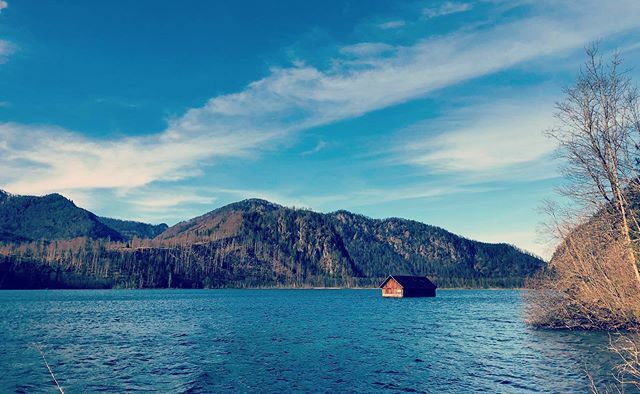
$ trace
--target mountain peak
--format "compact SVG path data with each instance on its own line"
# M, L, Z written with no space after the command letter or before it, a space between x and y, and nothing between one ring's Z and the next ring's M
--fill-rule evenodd
M71 200L64 196L58 193L51 193L43 196L42 198L47 200L50 201L65 201L69 202L73 204L72 200Z
M252 198L227 205L203 215L170 227L98 217L90 212L79 208L58 193L42 197L25 196L3 199L0 205L0 239L12 242L66 239L82 237L123 241L135 237L152 238L144 248L119 244L97 249L78 243L79 251L95 258L86 258L107 265L96 272L111 272L111 278L98 278L111 286L142 286L142 282L134 273L139 272L140 264L147 264L144 286L158 287L265 286L373 286L393 272L433 277L441 286L521 286L524 280L544 265L543 261L507 245L479 243L422 223L401 219L374 219L342 210L326 214L284 207L262 199ZM50 270L42 270L44 283L51 281ZM70 259L65 264L78 270L77 264ZM47 256L39 256L46 263Z
M0 198L8 198L16 196L12 194L5 190L1 189L0 190Z
M250 199L245 199L235 203L230 204L227 206L235 206L233 205L242 206L248 206L252 207L257 206L273 208L280 208L284 207L280 205L263 199L257 198L248 198Z
M85 237L97 239L123 240L122 234L98 221L97 217L92 213L76 206L72 201L57 193L49 194L41 197L12 195L3 191L0 195L2 202L0 206L0 240L40 240L69 239L79 237Z
M257 198L250 198L228 204L209 212L198 218L208 217L212 215L216 215L222 212L235 211L257 211L264 212L273 211L285 208L284 206L263 199Z

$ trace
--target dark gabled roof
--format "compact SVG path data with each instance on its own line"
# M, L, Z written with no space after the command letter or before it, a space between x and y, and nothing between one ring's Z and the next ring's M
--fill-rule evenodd
M392 278L398 282L404 289L434 289L438 287L430 281L427 277L421 276L392 275L391 275L378 287L381 288Z

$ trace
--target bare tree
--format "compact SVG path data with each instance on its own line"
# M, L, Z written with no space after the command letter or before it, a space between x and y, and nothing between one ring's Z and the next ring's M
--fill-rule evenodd
M561 191L581 208L593 214L600 213L609 216L626 249L625 258L632 270L636 282L640 285L640 275L637 259L633 250L633 241L640 230L628 197L638 188L637 155L636 139L640 134L639 108L639 94L627 73L620 70L621 58L616 54L606 65L600 58L597 45L586 49L587 59L575 85L565 90L565 100L557 104L558 127L552 129L547 133L559 142L561 155L564 163L563 172L569 182Z
M627 73L620 70L621 60L616 54L609 62L603 62L595 45L586 49L587 59L575 84L565 90L565 100L557 104L558 126L548 132L559 144L566 184L559 191L567 198L568 204L547 204L545 211L548 215L546 233L560 241L547 270L529 283L531 291L523 292L527 307L527 320L531 325L558 328L602 329L624 333L610 344L611 350L621 357L616 384L605 386L605 392L623 392L626 386L640 387L640 285L639 260L635 244L640 238L637 209L640 205L639 159L640 119L640 100L638 92ZM592 379L592 392L599 392Z
M587 59L574 85L565 90L565 100L557 104L557 126L547 133L558 141L563 165L562 169L567 181L560 191L570 203L558 206L548 205L546 211L549 219L546 231L561 241L550 262L548 271L529 283L534 291L525 296L528 307L528 321L534 325L553 327L640 330L640 275L634 243L640 234L635 208L640 192L638 177L638 151L637 140L640 136L640 102L638 93L627 73L620 70L621 59L616 55L608 62L601 61L596 45L586 49Z
M550 271L530 280L528 284L531 290L523 292L527 307L527 322L532 325L554 328L623 330L636 331L640 328L640 288L635 279L632 268L625 260L628 248L623 240L616 236L617 231L613 231L607 217L597 217L575 227L566 226L564 220L559 221L557 231L565 231L565 235L550 264Z

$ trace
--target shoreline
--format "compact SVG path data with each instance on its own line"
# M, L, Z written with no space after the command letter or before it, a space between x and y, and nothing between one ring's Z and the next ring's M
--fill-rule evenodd
M93 290L100 290L107 291L111 290L120 291L143 290L378 290L380 287L219 287L215 288L35 288L13 289L0 289L0 291L35 291L48 290L53 291L68 290L72 291ZM456 291L465 290L469 291L482 290L492 291L511 290L528 290L527 288L515 287L508 287L502 288L498 287L486 288L476 288L464 287L462 288L438 288L437 291Z

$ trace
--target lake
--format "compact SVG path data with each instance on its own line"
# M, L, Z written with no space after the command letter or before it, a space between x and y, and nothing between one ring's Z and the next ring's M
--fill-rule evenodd
M603 333L533 330L522 322L522 302L518 290L439 290L437 298L405 299L383 299L377 290L45 290L41 291L0 291L0 392L57 392L40 355L29 343L39 343L59 381L67 393L145 391L198 393L227 391L246 392L368 392L373 391L447 393L478 392L588 392L587 369L598 379L610 379L610 368L616 360L606 349L609 337Z

